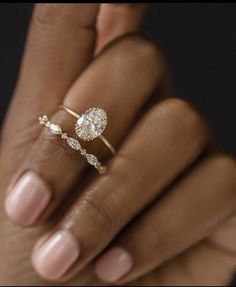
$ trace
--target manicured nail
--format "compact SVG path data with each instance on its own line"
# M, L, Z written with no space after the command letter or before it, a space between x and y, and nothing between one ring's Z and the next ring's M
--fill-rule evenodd
M119 247L114 247L103 255L97 262L95 268L95 272L99 278L106 282L111 283L115 282L122 278L125 274L129 272L132 267L132 259L128 252L124 249Z
M51 280L55 280L60 279L73 264L77 259L79 257L80 249L79 245L75 237L68 231L63 230L57 232L53 235L40 247L35 251L32 258L33 264L35 268L39 275L46 279Z
M5 209L7 214L11 220L17 224L21 225L26 226L33 224L39 217L42 213L48 204L51 196L51 194L48 188L44 182L39 176L32 172L27 172L19 179L9 192L6 199L5 204Z

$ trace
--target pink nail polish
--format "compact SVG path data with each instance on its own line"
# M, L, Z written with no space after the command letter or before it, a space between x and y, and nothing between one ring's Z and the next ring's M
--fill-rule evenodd
M9 192L5 201L5 209L8 216L11 220L17 224L21 225L26 226L33 224L39 217L42 213L48 204L51 196L51 194L43 180L33 172L27 172L19 179Z
M99 278L106 282L111 283L115 282L122 278L125 274L129 272L132 267L132 259L129 253L124 249L120 247L114 247L103 255L97 262L95 268L95 272Z
M57 232L53 235L40 247L35 251L33 255L32 260L34 267L38 273L40 275L44 278L50 280L56 280L61 278L64 274L75 262L79 256L80 250L79 245L76 239L68 230L62 230Z

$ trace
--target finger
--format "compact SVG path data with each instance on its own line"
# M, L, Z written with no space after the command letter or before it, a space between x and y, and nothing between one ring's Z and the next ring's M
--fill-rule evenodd
M169 99L155 106L143 117L122 147L116 158L112 161L108 175L100 178L89 186L79 198L67 215L55 228L53 235L48 239L49 234L42 245L37 246L33 254L33 263L38 273L44 278L57 280L69 278L94 258L117 234L129 221L158 196L164 188L168 185L191 163L195 160L205 147L208 139L207 130L197 114L185 103L177 99ZM69 245L68 260L62 262L62 257L52 256L52 250L66 246ZM56 261L62 264L60 270L55 268ZM59 237L61 241L60 245L55 244L54 239ZM74 262L74 267L68 270Z
M147 9L147 4L132 4L128 3L122 4L118 3L114 4L108 3L102 3L100 8L97 25L98 35L97 40L96 51L97 53L103 48L110 42L116 38L127 33L131 32L138 31L140 25L143 17Z
M43 112L51 114L62 100L70 86L84 69L93 57L95 40L96 36L95 29L96 18L98 10L98 5L94 4L37 4L34 10L19 78L14 97L7 116L2 137L1 154L1 168L2 180L6 183L26 156L33 143L36 139L40 129L35 119ZM4 189L2 181L0 187Z
M236 244L235 240L236 236L236 220L235 216L230 220L229 220L217 228L208 240L215 245L222 249L236 254Z
M235 253L226 252L223 250L218 248L210 243L206 239L177 256L173 258L158 268L140 278L139 278L131 283L132 286L228 286L232 279L236 265L236 260Z
M177 185L170 189L167 195L160 201L156 203L141 216L113 245L98 261L96 265L96 273L103 281L125 283L132 281L158 267L168 260L192 246L208 236L217 226L235 213L235 190L236 182L235 178L236 164L232 159L225 156L214 156L207 159L200 164L188 175L181 180Z
M99 106L105 109L109 116L109 125L104 134L116 147L125 135L136 115L150 95L154 93L157 86L166 71L160 55L154 46L147 41L137 36L130 36L121 40L105 51L85 72L74 84L65 97L64 104L80 114L91 106ZM47 218L71 190L87 163L83 159L79 152L69 148L67 144L63 147L63 140L44 129L17 174L17 178L11 184L5 206L8 216L15 222L22 225L32 225ZM55 112L52 121L60 125L69 135L73 135L75 119L63 111ZM102 144L94 142L87 145L81 143L82 146L97 156L102 155L106 150ZM131 55L126 51L133 51Z

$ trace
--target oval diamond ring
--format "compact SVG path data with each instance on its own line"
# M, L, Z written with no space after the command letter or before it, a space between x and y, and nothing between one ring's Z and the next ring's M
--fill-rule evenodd
M81 115L78 114L71 109L63 105L62 105L58 108L62 109L77 119L75 126L75 131L78 137L83 140L86 141L90 141L96 139L94 138L99 138L107 147L111 152L114 155L116 152L114 148L110 143L102 134L106 127L108 122L108 120L106 112L102 109L98 107L94 107L87 110Z

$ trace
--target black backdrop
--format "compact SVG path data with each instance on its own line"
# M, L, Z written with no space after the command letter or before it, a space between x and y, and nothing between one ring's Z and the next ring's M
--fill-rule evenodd
M217 137L225 151L236 155L236 66L236 4L165 4L160 3L152 5L143 25L143 31L161 45L173 74L178 95L190 101L203 111L213 126ZM16 78L32 8L32 4L0 4L0 103L0 124L3 118L15 84Z

